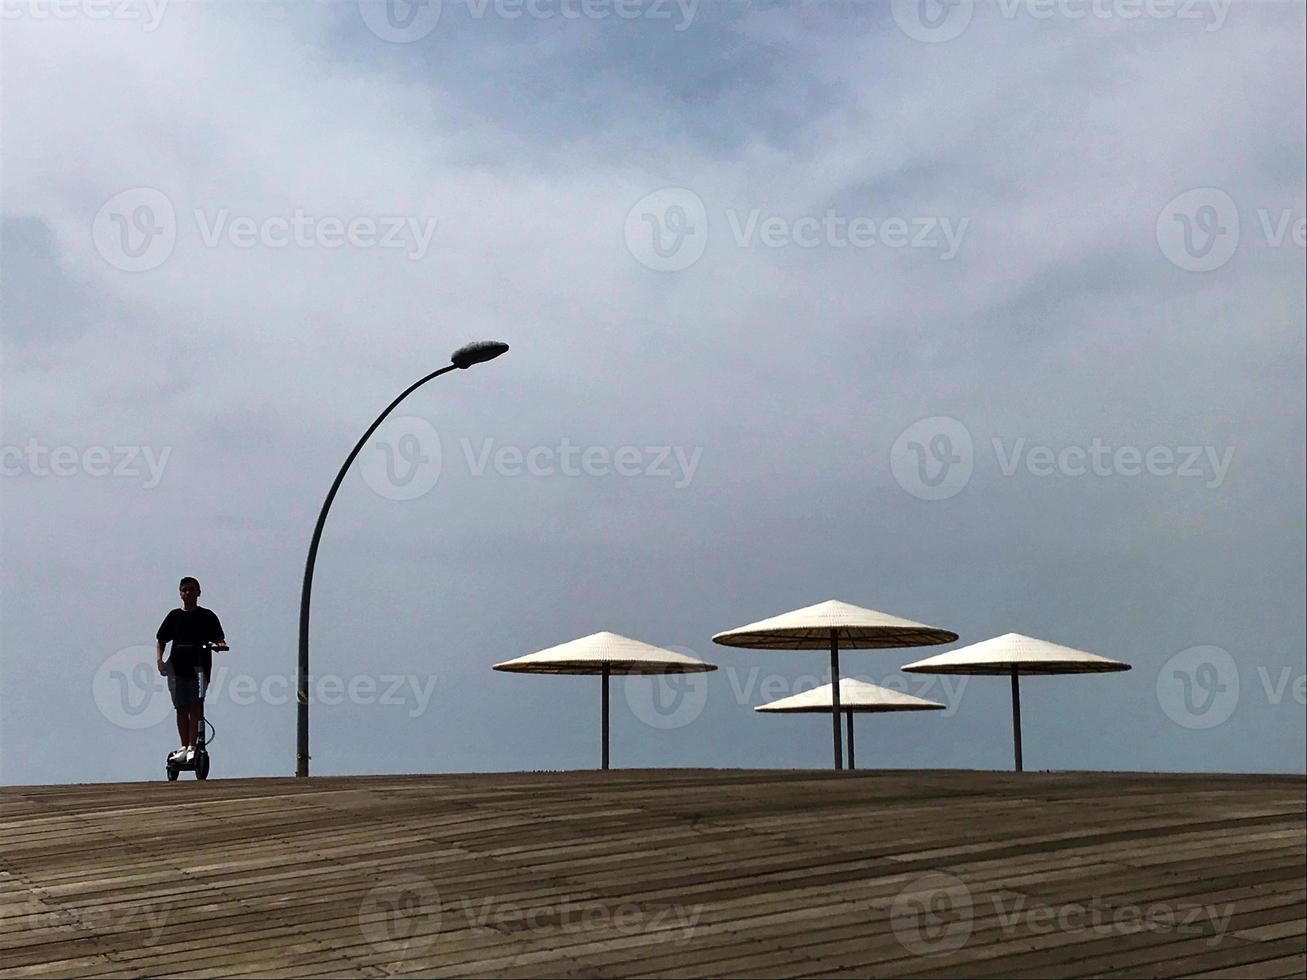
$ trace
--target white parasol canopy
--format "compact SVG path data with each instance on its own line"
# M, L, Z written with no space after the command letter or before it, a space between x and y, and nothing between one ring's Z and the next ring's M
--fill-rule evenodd
M957 633L835 600L829 600L715 635L713 641L721 645L759 649L790 650L830 650L832 685L839 685L839 651L841 647L848 649L879 649L951 643L957 639ZM834 686L830 708L832 718L834 769L843 767L839 713L841 687Z
M658 647L611 632L603 631L495 665L492 669L508 672L561 674L601 674L606 671L612 675L686 673L716 670L716 666L673 651Z
M722 645L760 649L784 650L829 649L833 630L840 647L847 649L874 649L941 644L957 640L957 633L835 600L829 600L714 635L713 641Z
M892 689L845 676L840 682L840 710L847 712L884 712L944 709L946 705ZM832 685L827 684L754 708L760 712L830 712L832 705Z
M1023 674L1067 674L1109 672L1131 670L1130 664L1016 633L1009 633L901 667L904 672L948 674L1005 675L1011 678L1013 719L1014 767L1018 772L1023 770L1019 676Z
M848 757L848 769L855 769L854 731L853 714L858 713L872 713L945 709L945 705L903 692L851 678L840 678L840 710L846 714ZM826 713L832 710L833 685L825 685L754 708L759 712L788 713Z
M1131 669L1130 664L1016 633L1009 633L994 638L944 653L905 666L901 669L908 672L947 674L1009 675L1015 666L1021 674L1056 674L1122 671Z
M493 665L493 670L520 673L598 675L602 677L602 769L609 769L609 677L614 675L687 673L717 670L715 665L669 650L651 645L611 632L603 631L508 661Z

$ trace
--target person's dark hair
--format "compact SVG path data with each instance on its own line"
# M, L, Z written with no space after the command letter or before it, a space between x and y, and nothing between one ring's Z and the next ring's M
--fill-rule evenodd
M196 578L188 576L182 578L179 583L179 589L189 584L193 584L198 591L200 588L200 584Z

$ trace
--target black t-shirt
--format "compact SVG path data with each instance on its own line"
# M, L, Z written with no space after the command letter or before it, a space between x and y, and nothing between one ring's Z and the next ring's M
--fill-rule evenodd
M194 676L197 667L203 670L206 676L211 678L212 659L210 651L200 648L205 642L225 640L225 636L218 618L210 609L198 607L189 612L181 608L175 608L167 614L156 635L157 640L164 643L171 641L172 645L169 661L176 676Z

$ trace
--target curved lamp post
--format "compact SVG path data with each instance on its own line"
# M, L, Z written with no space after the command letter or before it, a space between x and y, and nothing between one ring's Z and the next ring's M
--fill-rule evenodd
M432 379L455 369L466 369L475 364L491 360L509 349L507 344L495 341L483 341L462 346L451 355L451 363L425 376L408 387L386 407L359 440L342 465L327 495L317 520L307 557L302 589L299 628L297 699L298 703L296 776L307 777L309 760L308 739L308 638L312 579L318 547L328 511L350 466L373 433L394 408L416 389Z

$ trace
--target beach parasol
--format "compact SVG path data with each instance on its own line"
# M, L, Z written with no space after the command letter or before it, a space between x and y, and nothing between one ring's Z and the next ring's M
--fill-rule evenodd
M493 669L506 672L548 674L599 675L602 679L602 769L609 769L609 678L614 675L688 673L716 670L715 665L610 632L598 632L585 637L512 660L494 665Z
M840 710L846 714L848 769L855 770L854 735L854 714L945 709L946 705L885 687L847 677L840 680L839 698ZM833 685L825 685L754 708L759 712L792 713L826 713L832 710Z
M820 603L718 634L712 638L717 644L757 649L788 650L830 649L832 685L839 684L839 649L880 649L950 643L957 639L956 633L834 600ZM842 768L839 688L834 686L831 707L835 769Z
M1020 634L1010 633L903 666L902 671L918 673L986 675L1010 675L1011 681L1015 770L1023 771L1019 678L1021 674L1068 674L1122 671L1131 669L1129 664Z

